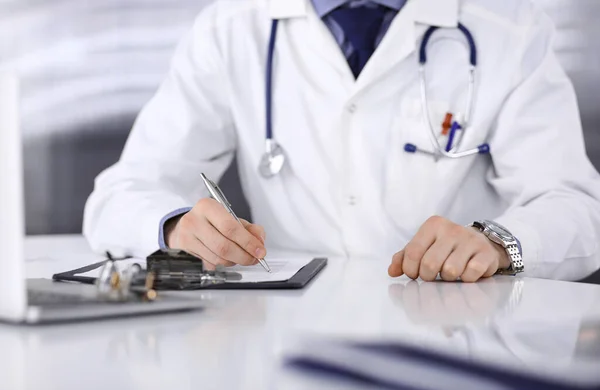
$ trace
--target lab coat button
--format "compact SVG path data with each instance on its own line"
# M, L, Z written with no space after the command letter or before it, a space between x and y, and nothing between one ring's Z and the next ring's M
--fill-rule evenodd
M353 206L357 204L357 198L354 196L349 196L348 199L348 204L351 206Z
M353 113L355 112L357 108L356 104L349 104L347 108L348 112Z

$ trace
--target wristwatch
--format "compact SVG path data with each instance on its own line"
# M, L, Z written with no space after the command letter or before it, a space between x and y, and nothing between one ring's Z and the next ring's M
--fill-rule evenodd
M478 229L489 239L493 242L504 247L509 257L510 263L511 263L509 269L498 270L497 274L508 275L515 275L524 271L524 265L520 245L518 241L506 228L499 224L488 220L474 222L471 226Z

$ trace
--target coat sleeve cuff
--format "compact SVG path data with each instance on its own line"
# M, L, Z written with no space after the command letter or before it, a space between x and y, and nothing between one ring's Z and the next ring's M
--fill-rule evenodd
M507 228L516 239L520 247L525 267L525 273L527 273L535 270L540 263L540 259L542 258L541 249L541 242L538 233L532 228L519 220L509 216L503 216L495 219L496 222Z
M167 222L174 218L181 216L187 213L193 209L190 207L184 207L186 208L181 208L173 211L164 216L161 220L159 224L159 231L158 238L159 248L163 250L168 249L165 238L164 233L164 228Z

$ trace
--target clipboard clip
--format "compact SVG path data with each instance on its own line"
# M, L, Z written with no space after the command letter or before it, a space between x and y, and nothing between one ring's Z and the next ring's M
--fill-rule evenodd
M200 289L233 281L238 281L242 279L242 275L235 272L226 272L224 267L219 267L214 271L205 270L204 262L184 251L180 250L166 249L168 250L160 250L154 253L147 258L147 272L154 274L155 278L154 287L159 290L193 290Z

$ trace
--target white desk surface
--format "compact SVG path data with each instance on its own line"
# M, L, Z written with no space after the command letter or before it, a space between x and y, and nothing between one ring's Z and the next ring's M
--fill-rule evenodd
M389 278L386 271L390 259L354 259L330 258L328 267L306 289L299 291L207 291L182 293L206 301L207 309L193 313L35 327L0 326L0 347L3 353L0 368L0 388L9 390L34 389L178 389L284 389L348 387L322 378L309 378L283 366L281 355L305 334L324 335L365 340L396 340L449 350L478 359L494 361L501 364L525 366L544 375L568 374L584 378L594 377L589 371L590 364L600 364L600 343L598 339L600 319L600 286L511 277L498 277L476 284L423 283ZM29 237L26 245L28 277L50 277L52 273L91 263L100 258L91 253L80 236Z

